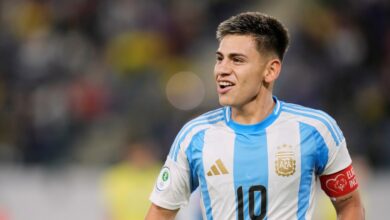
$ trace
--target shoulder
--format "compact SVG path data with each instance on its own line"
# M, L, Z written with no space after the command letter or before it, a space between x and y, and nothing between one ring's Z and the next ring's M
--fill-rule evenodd
M283 102L281 106L281 110L284 114L288 115L290 120L296 120L296 121L310 126L315 128L319 132L323 134L330 134L338 145L344 138L340 129L335 120L327 113L321 110L307 107L301 105Z
M195 128L206 127L217 123L223 120L224 120L224 116L225 110L224 108L217 108L219 109L212 110L205 113L192 119L189 121L182 127L181 132L185 131L194 130Z
M209 123L213 123L213 121L220 119L224 117L225 109L226 108L223 107L209 111L194 118L187 122L185 125L191 124L198 123L202 121L203 122Z
M321 110L300 105L291 103L283 102L281 106L281 110L292 115L297 116L297 118L307 118L316 119L316 121L324 123L327 122L335 122L335 120L327 113Z
M176 160L178 153L180 149L186 150L193 139L198 136L202 134L202 132L214 126L218 123L224 120L225 108L220 108L205 113L187 122L181 129L177 135L173 144L171 148L170 155Z

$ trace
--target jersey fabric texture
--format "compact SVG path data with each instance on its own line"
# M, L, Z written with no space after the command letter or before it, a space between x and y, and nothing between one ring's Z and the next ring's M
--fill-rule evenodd
M349 166L352 162L347 149L345 139L341 131L334 120L327 114L321 111L280 101L274 96L275 106L273 112L260 123L251 125L238 124L231 119L231 107L224 107L204 114L188 122L177 135L163 168L164 173L160 174L150 199L154 204L167 209L178 209L186 204L192 191L199 187L201 192L201 205L204 219L210 220L235 219L239 220L262 219L274 220L311 219L314 208L314 194L318 176L335 173Z

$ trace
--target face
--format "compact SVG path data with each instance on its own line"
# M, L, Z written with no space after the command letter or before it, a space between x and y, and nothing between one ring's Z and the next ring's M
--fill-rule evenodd
M266 71L266 67L267 61L266 56L260 54L256 47L256 42L252 36L244 35L226 35L221 41L218 49L216 53L216 62L214 72L220 104L224 106L230 106L240 108L258 99L261 92L264 86L264 78Z

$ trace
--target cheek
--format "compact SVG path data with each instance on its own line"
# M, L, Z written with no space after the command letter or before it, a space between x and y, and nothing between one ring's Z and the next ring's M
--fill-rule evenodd
M262 84L262 78L258 75L260 74L251 74L242 81L242 89L244 90L257 91L261 88Z
M246 69L242 69L241 74L243 82L244 81L255 84L261 84L262 81L264 77L264 69L257 65L249 65L244 68Z
M215 79L217 76L217 64L215 64L214 66L213 73Z

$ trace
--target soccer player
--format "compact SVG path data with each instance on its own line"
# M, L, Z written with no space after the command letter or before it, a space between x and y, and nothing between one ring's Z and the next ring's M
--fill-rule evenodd
M358 184L352 166L352 162L346 146L346 141L335 121L327 114L322 111L284 102L273 96L272 92L275 81L278 77L282 66L282 60L289 42L287 30L278 20L262 13L248 12L232 17L218 25L217 37L219 41L214 72L220 104L224 107L204 114L188 122L179 132L158 178L154 189L150 197L152 204L146 217L147 220L158 219L173 219L178 209L186 204L191 192L200 186L203 218L209 220L213 219L220 220L232 219L243 220L262 219L275 220L312 219L315 187L318 178L322 188L332 201L339 219L364 220L364 210L358 190Z

